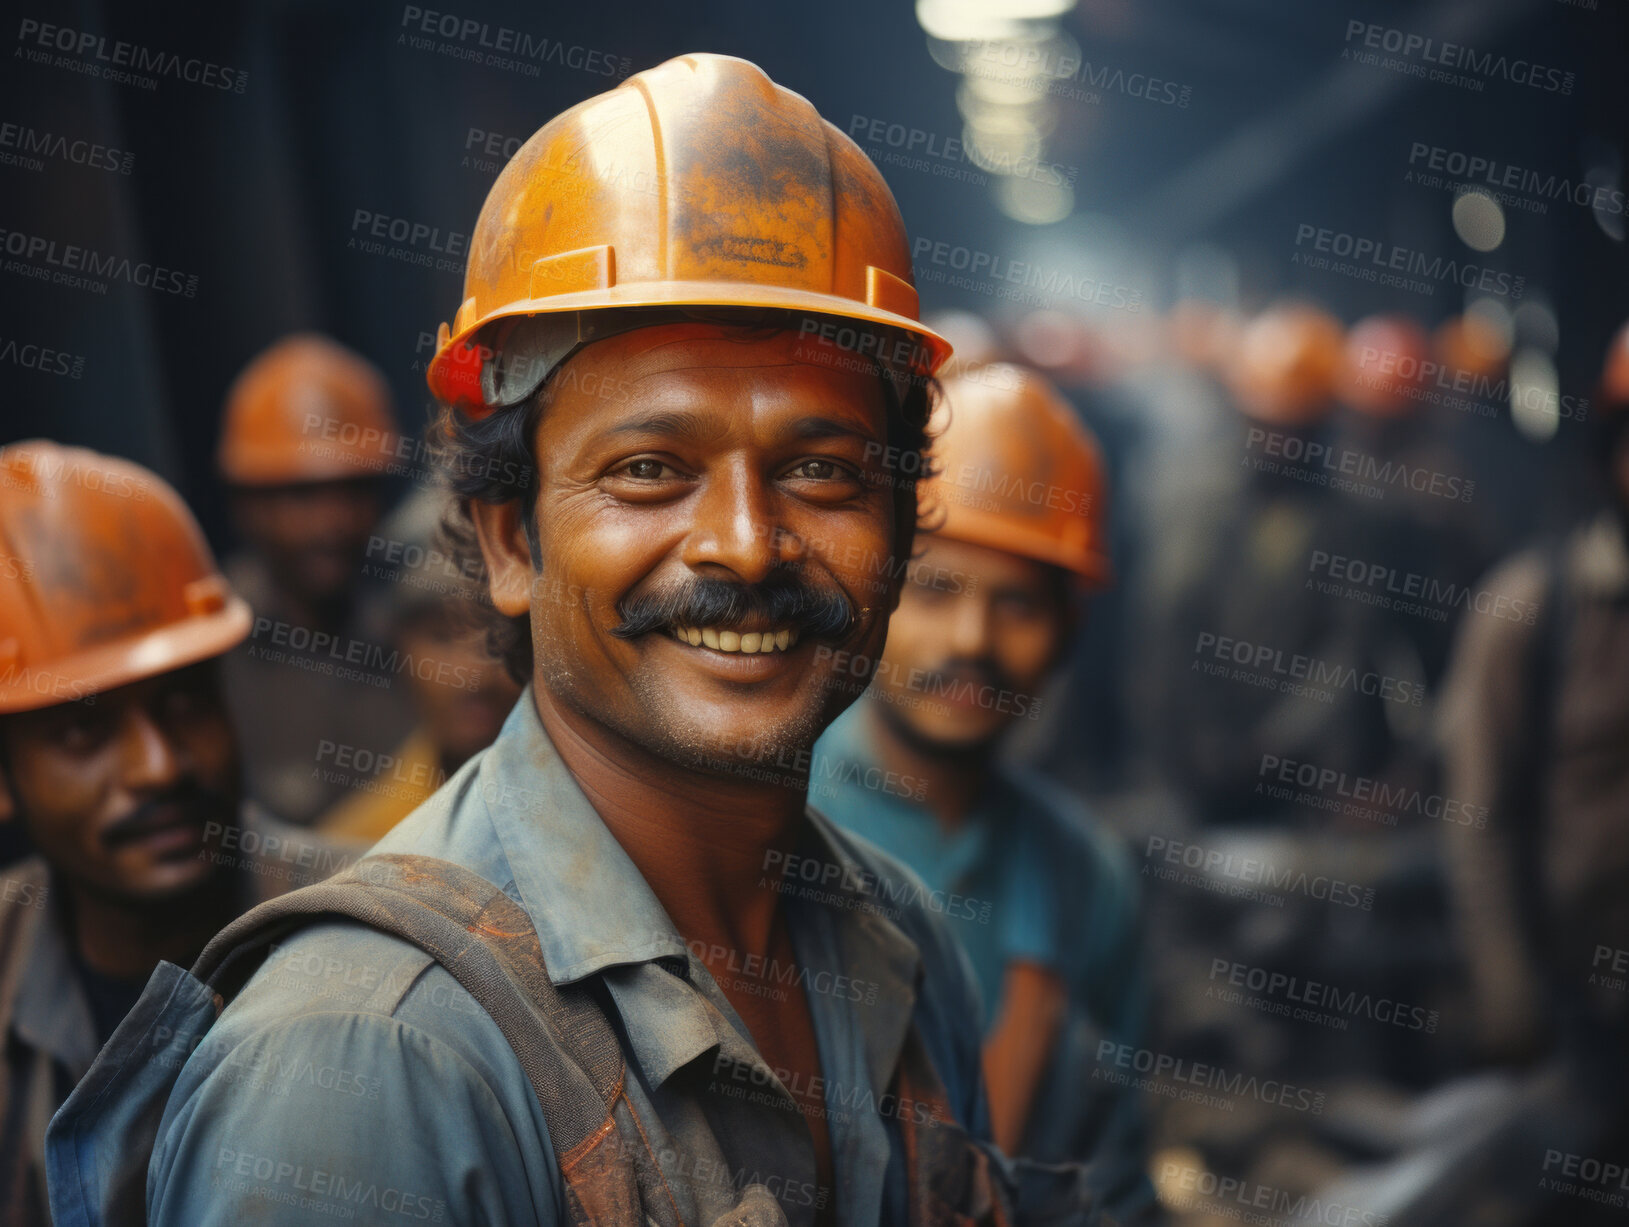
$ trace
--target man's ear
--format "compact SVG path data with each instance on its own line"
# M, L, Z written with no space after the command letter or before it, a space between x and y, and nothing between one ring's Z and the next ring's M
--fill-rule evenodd
M526 616L530 609L530 594L533 576L530 547L525 534L522 500L513 499L495 504L472 499L469 504L469 512L486 567L490 596L496 609L507 617Z

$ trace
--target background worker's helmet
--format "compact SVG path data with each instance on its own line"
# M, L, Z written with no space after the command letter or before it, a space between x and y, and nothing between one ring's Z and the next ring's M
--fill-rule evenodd
M934 473L918 487L919 507L932 534L1011 553L1070 570L1088 587L1104 587L1113 578L1107 543L1108 489L1100 447L1066 400L1046 379L1030 369L998 362L961 373L944 382L942 399L930 424Z
M139 465L84 449L35 440L0 448L0 672L0 713L27 711L77 699L219 655L244 640L252 624L250 608L226 583L192 514L169 485Z
M289 335L256 357L239 375L228 393L216 463L225 481L238 486L270 486L380 476L394 458L396 436L387 381L371 363L335 342L315 334Z
M1228 367L1227 382L1241 410L1251 417L1270 425L1293 426L1310 424L1322 416L1333 393L1335 376L1342 356L1344 337L1340 323L1326 312L1308 303L1288 302L1270 308L1246 325Z
M437 398L475 416L525 399L581 344L633 325L617 309L644 309L634 318L653 323L688 308L783 309L897 330L912 373L930 373L949 355L949 344L920 323L906 230L886 181L860 148L798 94L777 85L752 63L725 55L691 54L668 61L558 115L530 138L498 176L472 233L463 299L450 325L442 325L426 380ZM512 330L529 317L538 322L521 345Z
M1598 394L1603 409L1609 413L1622 414L1629 409L1629 322L1625 322L1615 333L1609 345L1603 367Z
M1362 319L1348 332L1337 378L1337 389L1343 404L1378 419L1404 416L1420 404L1417 393L1424 380L1432 358L1430 338L1419 324L1403 315L1377 315Z

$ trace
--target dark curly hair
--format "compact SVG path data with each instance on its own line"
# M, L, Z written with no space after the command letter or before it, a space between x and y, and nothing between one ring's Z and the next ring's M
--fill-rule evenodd
M536 466L530 442L558 384L554 377L568 359L524 405L501 409L475 421L451 406L443 405L428 430L428 444L453 494L439 530L447 552L476 583L475 615L486 631L488 649L522 685L532 679L534 664L528 617L502 615L491 603L485 567L469 509L473 500L495 505L521 499L522 518L534 568L542 565L534 518L537 493ZM918 527L916 482L931 475L927 425L941 393L938 382L930 377L912 377L902 397L891 380L882 379L886 400L886 459L895 517L894 559L908 559ZM741 325L740 332L745 337L769 334L776 330Z

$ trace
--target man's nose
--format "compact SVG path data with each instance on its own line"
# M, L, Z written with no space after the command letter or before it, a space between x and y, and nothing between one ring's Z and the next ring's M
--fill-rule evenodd
M125 784L133 792L150 792L161 791L174 785L183 773L182 757L172 739L144 708L137 706L128 712L121 733Z
M776 566L794 561L803 554L803 542L785 525L783 501L771 482L745 464L737 464L709 477L694 501L692 524L682 552L683 561L697 572L722 572L741 583L761 583Z

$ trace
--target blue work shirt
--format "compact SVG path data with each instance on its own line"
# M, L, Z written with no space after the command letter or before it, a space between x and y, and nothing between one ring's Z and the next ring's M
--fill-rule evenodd
M922 803L926 781L886 770L873 750L879 699L869 694L835 722L815 745L809 800L840 825L893 855L922 877L971 961L989 1022L999 1017L1006 968L1023 960L1056 972L1068 988L1068 1014L1039 1086L1018 1154L1048 1163L1090 1161L1090 1183L1106 1210L1129 1222L1152 1206L1154 1192L1146 1170L1146 1124L1139 1093L1093 1077L1101 1043L1139 1045L1146 1007L1146 982L1141 956L1138 878L1127 849L1063 789L1035 773L998 763L961 824L949 832Z
M819 1048L836 1189L819 1188L809 1130L726 999L553 749L526 690L492 747L475 757L374 850L447 858L502 886L530 915L556 985L598 976L612 1006L628 1069L628 1093L677 1200L682 1221L706 1223L733 1204L742 1184L764 1183L794 1225L813 1222L817 1205L830 1204L845 1225L903 1221L907 1180L899 1115L913 1109L889 1094L909 1027L914 1025L956 1116L978 1138L988 1135L979 1072L979 1002L964 960L914 875L811 812L802 853L766 868L763 886L780 891ZM181 1067L163 1111L145 1182L151 1224L309 1223L322 1216L381 1222L552 1223L562 1220L561 1179L537 1097L498 1027L443 968L410 944L348 921L311 924L276 948L202 1038L172 1057ZM53 1205L82 1221L116 1196L122 1125L135 1106L77 1094L54 1119L49 1146ZM154 1062L154 1035L115 1037L102 1062Z

